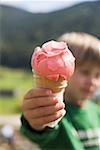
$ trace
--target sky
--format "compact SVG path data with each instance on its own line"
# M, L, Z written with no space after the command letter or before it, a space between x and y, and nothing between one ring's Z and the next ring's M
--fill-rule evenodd
M36 13L41 12L39 13L50 12L61 9L68 7L81 2L88 1L96 1L94 0L0 0L0 4L8 5L24 9L30 12Z

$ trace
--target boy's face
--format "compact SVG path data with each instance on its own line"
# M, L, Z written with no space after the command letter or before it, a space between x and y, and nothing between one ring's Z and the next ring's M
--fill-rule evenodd
M74 101L80 100L84 100L90 97L99 86L100 88L100 68L96 66L94 66L91 64L86 64L82 66L75 69L74 75L72 76L69 82L68 89L68 91L67 91L69 95L69 96L73 101L76 100ZM66 94L67 96L67 93Z

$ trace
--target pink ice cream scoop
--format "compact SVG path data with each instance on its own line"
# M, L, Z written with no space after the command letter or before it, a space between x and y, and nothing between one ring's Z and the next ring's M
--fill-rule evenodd
M70 51L67 46L65 42L61 42L53 41L54 40L44 43L41 48L40 47L36 47L34 52L32 56L31 63L32 69L34 69L38 74L43 76L50 80L53 80L58 81L60 77L61 78L65 80L68 80L72 75L74 71L75 63L74 64L75 59Z

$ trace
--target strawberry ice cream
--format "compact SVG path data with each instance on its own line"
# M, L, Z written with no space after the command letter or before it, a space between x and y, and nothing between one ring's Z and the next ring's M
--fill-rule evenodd
M42 48L39 47L35 48L35 50L33 54L31 63L32 67L38 74L43 76L47 78L47 79L54 80L59 80L59 76L60 77L65 80L68 80L72 75L74 71L74 60L75 60L72 54L68 48L65 42L58 42L54 41L50 41L44 44L43 44Z

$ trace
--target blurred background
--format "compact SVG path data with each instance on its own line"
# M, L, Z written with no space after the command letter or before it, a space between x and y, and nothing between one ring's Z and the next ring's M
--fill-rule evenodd
M16 0L17 1L11 0L1 0L0 3L0 124L1 130L5 124L9 124L13 126L14 130L20 126L19 118L21 111L20 106L24 96L25 92L33 86L32 76L30 63L30 59L35 47L39 45L40 46L45 42L52 39L55 40L60 36L66 32L76 31L81 32L86 32L96 36L100 39L100 0L61 0L63 1L57 0ZM93 98L93 99L99 106L100 102L100 91L98 90ZM8 130L12 130L10 127ZM4 147L0 150L3 150ZM19 149L22 150L22 148ZM7 146L6 149L7 150ZM13 149L14 150L14 146Z

